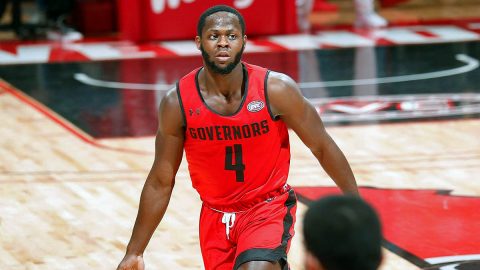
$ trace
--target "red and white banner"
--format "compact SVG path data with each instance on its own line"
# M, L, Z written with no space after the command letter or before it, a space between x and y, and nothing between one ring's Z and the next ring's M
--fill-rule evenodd
M196 28L199 17L205 10L215 5L224 4L231 6L239 10L245 19L247 28L247 34L253 36L260 35L289 34L298 32L295 2L295 0L261 1L262 0L213 0L209 1L193 0L118 0L118 7L119 29L124 39L136 41L168 40L191 39L196 35Z
M379 30L369 34L352 30L339 30L319 31L310 35L277 35L258 38L249 38L245 50L246 55L254 52L254 57L258 57L261 53L324 49L349 48L371 46L391 46L409 44L422 44L476 41L480 40L480 20L473 22L456 25L430 25L395 27L391 27ZM91 61L140 58L155 58L196 56L200 58L200 53L195 44L192 35L188 40L140 43L136 43L129 41L84 41L71 43L49 42L4 42L0 44L0 65L13 64L58 62Z

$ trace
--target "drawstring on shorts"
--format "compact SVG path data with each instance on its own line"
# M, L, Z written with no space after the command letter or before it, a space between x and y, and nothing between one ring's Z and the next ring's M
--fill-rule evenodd
M229 238L229 234L230 230L234 225L236 214L239 213L243 212L245 211L235 212L226 212L210 207L209 208L217 212L222 213L223 213L222 222L224 225L225 223L226 231L226 236L228 240Z
M223 214L221 223L225 224L225 228L226 236L229 241L229 235L230 229L232 229L234 225L237 213L242 213L247 211L248 210L233 212L227 212L219 210L207 205L207 207L214 211L218 212ZM264 202L270 202L272 201L279 195L289 191L290 190L290 186L286 184L281 188L281 190L280 191L276 191L272 193L269 193L269 197L263 199Z
M230 213L224 212L223 215L222 219L222 223L225 224L226 230L226 234L228 240L229 238L229 234L230 228L232 228L234 224L236 215L236 213Z

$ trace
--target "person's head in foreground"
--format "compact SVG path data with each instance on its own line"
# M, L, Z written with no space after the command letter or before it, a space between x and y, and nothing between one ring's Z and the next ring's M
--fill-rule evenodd
M381 225L378 216L374 209L366 202L359 197L351 196L334 195L328 196L311 203L304 217L303 231L306 250L305 266L305 270L377 270L382 260L381 245L382 240Z

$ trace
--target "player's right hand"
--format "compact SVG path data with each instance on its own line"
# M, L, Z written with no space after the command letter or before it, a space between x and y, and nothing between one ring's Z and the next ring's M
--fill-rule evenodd
M120 263L117 268L117 270L143 270L145 269L144 265L144 261L142 256L134 255L126 255Z

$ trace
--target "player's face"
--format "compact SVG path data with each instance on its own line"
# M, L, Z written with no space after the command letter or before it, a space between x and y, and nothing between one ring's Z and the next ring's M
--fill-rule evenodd
M223 12L218 12L207 17L205 23L201 36L196 38L197 47L201 50L203 59L208 68L212 71L222 74L228 74L237 66L241 59L245 44L245 36L242 36L242 29L238 19L234 14Z

